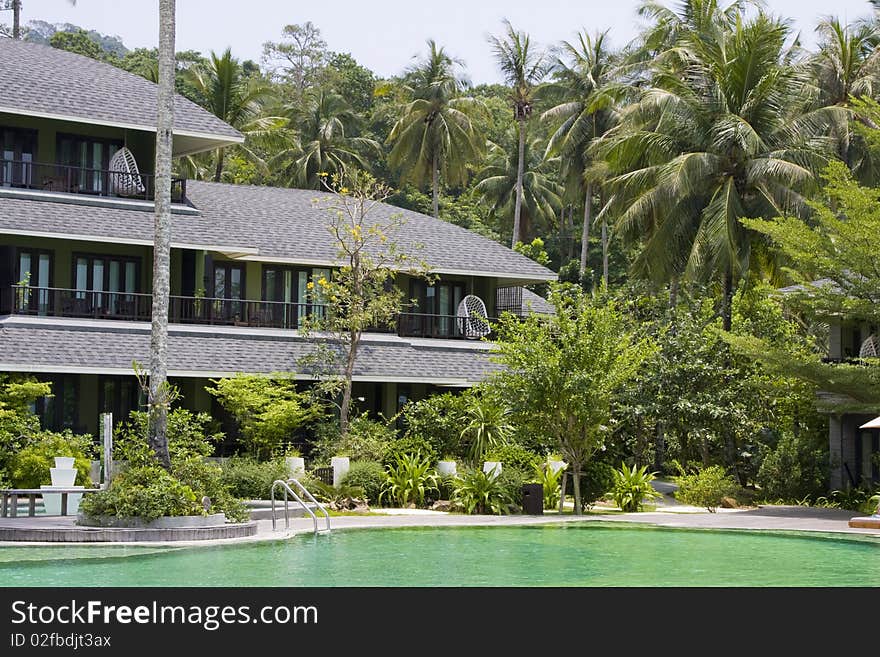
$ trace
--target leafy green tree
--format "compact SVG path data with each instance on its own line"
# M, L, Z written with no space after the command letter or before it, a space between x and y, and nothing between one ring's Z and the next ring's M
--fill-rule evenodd
M263 44L263 61L272 77L285 85L291 92L293 103L299 102L309 88L313 87L319 81L322 69L328 57L327 44L321 36L320 29L308 20L306 23L285 25L282 29L281 40L277 42L269 41Z
M530 316L523 320L505 316L498 327L497 360L505 368L490 377L489 384L514 410L515 421L534 433L552 436L555 446L570 466L573 475L576 514L581 511L580 475L585 465L610 437L612 429L612 399L622 386L633 378L641 365L655 349L650 340L636 338L627 328L625 320L613 302L603 302L577 290L563 294L558 286L550 293L557 313L547 319Z
M373 108L374 89L376 82L375 75L368 69L358 63L350 53L332 53L329 58L323 72L324 84L348 100L354 111L363 116L367 116Z
M64 50L89 57L98 60L106 60L107 54L98 42L92 39L86 30L80 29L78 31L72 32L58 31L49 40L49 45L60 50Z
M420 186L426 180L430 180L433 197L433 216L439 217L440 177L449 186L463 185L466 181L469 163L479 159L486 139L475 131L471 116L480 109L474 98L462 96L464 81L456 75L454 67L461 62L452 58L432 40L428 40L429 55L408 70L405 79L405 88L410 99L388 137L388 142L393 143L388 164L402 171L401 180Z
M518 150L514 199L513 229L511 243L511 247L523 238L521 231L520 216L524 195L523 182L525 158L526 132L527 123L532 114L535 89L545 76L548 68L548 61L545 54L533 48L529 35L523 32L517 32L509 21L505 20L506 34L501 38L490 36L489 40L494 56L509 89L509 99L514 111L518 137Z

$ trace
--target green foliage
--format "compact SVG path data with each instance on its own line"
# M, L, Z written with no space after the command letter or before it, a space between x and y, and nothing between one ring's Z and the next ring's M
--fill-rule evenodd
M429 396L422 400L408 402L403 408L400 415L405 425L405 436L418 438L429 444L433 453L444 455L452 455L461 459L466 455L461 444L461 427L469 396L462 394L444 393Z
M484 461L500 461L503 465L503 469L510 467L516 468L525 472L532 472L533 468L540 463L541 459L539 455L520 445L515 443L504 443L506 444L497 445L486 452L484 456Z
M565 472L565 468L554 470L549 463L535 463L533 466L534 477L537 483L541 483L543 491L543 505L545 509L552 509L557 507L559 503L561 494L561 479Z
M829 460L827 438L820 443L785 434L774 448L770 448L762 461L757 474L757 482L765 496L769 499L797 500L820 495L827 490Z
M727 472L723 466L717 465L712 465L687 474L683 474L674 478L678 486L675 496L677 500L690 505L704 507L711 512L715 512L716 508L721 505L723 498L734 496L739 490L738 484Z
M383 498L391 500L400 507L406 507L411 504L418 507L424 505L426 494L437 490L437 476L433 469L433 460L418 453L399 456L394 465L386 466L387 478L379 498L380 504Z
M467 454L473 463L478 464L483 460L486 453L490 450L505 443L511 435L513 429L510 419L511 413L507 406L493 395L479 392L469 392L463 418L463 427L460 434L462 442L468 445Z
M324 404L309 391L299 391L295 380L290 375L278 374L270 378L264 376L239 374L234 377L211 381L214 385L205 388L209 393L216 397L221 405L232 414L241 427L245 447L255 458L268 458L282 442L289 439L297 429L321 417L325 411Z
M514 245L513 250L527 257L544 266L550 266L550 259L544 247L544 241L540 237L536 237L529 243L518 242Z
M470 469L456 479L453 496L453 500L466 514L502 514L510 501L507 488L501 479L486 473L479 469Z
M522 485L532 481L532 476L531 471L521 469L517 467L510 467L504 466L501 471L495 478L502 491L501 497L504 501L502 505L502 512L512 512L517 510L521 507L522 497Z
M656 474L647 472L647 466L638 467L634 465L630 468L623 462L619 470L613 469L614 483L609 493L619 508L625 512L636 512L641 510L645 501L661 496L650 484Z
M596 502L604 498L614 485L614 468L603 461L591 460L582 468L581 489L581 501L584 507L588 508Z
M382 463L375 461L352 461L348 472L341 483L346 486L359 487L363 492L368 504L378 504L387 479L386 471Z
M84 496L80 505L81 512L89 516L115 516L121 518L129 518L138 517L147 522L163 516L203 515L204 510L195 492L162 467L154 465L130 467L115 477L108 489Z
M397 433L384 422L370 419L367 415L360 415L352 418L347 434L342 436L337 422L325 423L322 434L313 444L312 459L319 463L329 463L332 456L347 456L353 461L383 461L390 446L397 437Z
M51 395L51 384L39 382L29 377L12 376L0 374L0 481L10 480L9 470L12 459L33 437L41 434L39 418L30 411L30 404L39 398Z
M243 522L249 519L248 511L225 481L224 473L220 466L207 462L201 457L195 456L175 461L172 470L172 474L182 485L190 488L201 503L202 497L208 497L210 501L210 513L224 513L227 519L234 522Z
M52 484L50 468L55 468L54 456L76 457L74 467L78 470L75 485L92 486L89 478L90 462L94 449L89 435L75 435L68 430L62 433L39 432L29 436L26 445L9 458L8 475L12 486L20 488L38 488L42 485Z
M384 466L394 465L399 459L411 454L420 453L432 463L436 463L439 459L440 454L434 449L433 445L424 438L418 435L405 435L400 438L396 439L389 443L382 461Z
M264 461L259 461L251 457L232 457L221 463L221 480L233 496L244 499L269 499L272 483L277 480L290 478L290 474L283 458Z
M190 458L210 456L214 451L214 445L223 438L223 433L213 432L214 420L208 413L197 413L181 408L175 408L168 413L167 432L169 453L173 462ZM117 424L114 437L114 458L126 461L131 465L144 466L153 464L154 454L145 441L149 418L146 412L132 411L126 420Z

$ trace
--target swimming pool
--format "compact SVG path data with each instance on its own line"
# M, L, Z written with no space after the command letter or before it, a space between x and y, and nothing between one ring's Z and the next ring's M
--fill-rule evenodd
M7 587L46 586L328 586L442 586L591 587L614 586L827 586L880 587L880 542L876 538L788 532L692 530L591 522L524 526L375 529L336 531L329 535L300 535L288 540L217 546L180 548L110 547L0 547L0 585Z

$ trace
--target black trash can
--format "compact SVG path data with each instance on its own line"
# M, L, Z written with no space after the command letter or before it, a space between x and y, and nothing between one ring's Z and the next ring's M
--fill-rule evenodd
M527 515L543 515L543 488L542 484L536 483L522 485L522 503L523 513Z

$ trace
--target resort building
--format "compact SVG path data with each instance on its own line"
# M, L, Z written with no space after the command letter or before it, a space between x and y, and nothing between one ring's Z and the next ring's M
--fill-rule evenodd
M152 278L154 157L157 86L148 80L87 57L31 43L0 38L0 276L0 372L27 372L53 382L54 395L39 408L46 427L95 433L101 411L123 417L142 402L132 363L148 365ZM313 375L298 371L301 358L314 349L315 341L301 332L303 318L328 307L308 283L327 276L336 263L336 247L328 228L330 217L319 201L330 195L312 190L229 185L176 178L172 184L172 228L169 375L191 409L217 411L204 387L209 379L244 373L292 372L306 380ZM401 212L406 226L395 239L403 250L415 249L437 278L433 284L401 274L395 281L416 304L402 310L393 329L367 333L357 362L354 394L363 409L393 415L404 402L441 390L472 386L493 367L486 344L457 315L465 295L480 297L490 318L504 311L524 313L530 296L538 311L544 302L522 286L555 279L556 274L506 247L442 220L384 205L375 210L379 217ZM178 157L242 143L241 133L180 95L175 99L173 152Z

